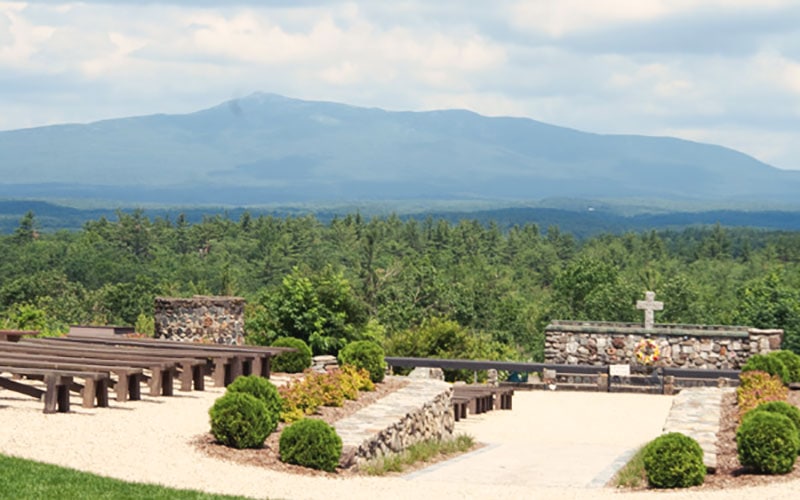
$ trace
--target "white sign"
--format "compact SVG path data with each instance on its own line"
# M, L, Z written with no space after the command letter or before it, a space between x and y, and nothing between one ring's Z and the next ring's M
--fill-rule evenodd
M613 377L613 376L624 377L630 377L630 365L624 364L626 365L609 365L609 375Z

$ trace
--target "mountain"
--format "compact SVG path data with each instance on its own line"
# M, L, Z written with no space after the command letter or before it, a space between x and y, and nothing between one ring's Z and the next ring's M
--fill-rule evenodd
M89 198L130 202L251 204L361 200L525 200L558 197L798 204L800 172L780 170L729 148L671 138L587 133L523 118L487 117L463 110L420 112L393 112L334 103L297 100L271 94L258 93L191 114L142 116L81 124L60 125L0 132L0 197Z

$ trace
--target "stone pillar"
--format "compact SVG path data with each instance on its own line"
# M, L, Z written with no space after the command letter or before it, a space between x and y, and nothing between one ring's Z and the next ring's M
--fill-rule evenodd
M176 298L156 297L155 302L155 329L156 337L180 341L240 345L244 343L244 308L245 300L240 297L222 297L196 296L191 298Z

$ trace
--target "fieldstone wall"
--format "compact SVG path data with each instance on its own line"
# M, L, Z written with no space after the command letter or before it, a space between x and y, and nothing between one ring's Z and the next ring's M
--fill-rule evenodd
M670 367L704 369L739 369L753 354L764 354L780 348L784 330L762 330L741 326L718 326L663 324L656 325L652 328L643 328L641 324L624 323L567 321L554 321L545 328L545 362L556 364L600 365L623 364L637 365L636 348L641 339L650 338L660 349L660 358L656 365Z
M195 296L191 298L176 298L156 297L155 302L155 337L181 341L240 345L244 343L244 310L245 300L240 297L223 297Z
M376 403L360 410L352 415L335 423L335 428L344 443L340 466L350 467L390 453L399 453L415 443L430 439L443 439L452 438L455 422L452 407L452 385L436 380L410 379L407 386L381 399Z

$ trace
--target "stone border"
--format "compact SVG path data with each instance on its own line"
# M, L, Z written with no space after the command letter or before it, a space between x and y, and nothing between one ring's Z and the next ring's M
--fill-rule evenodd
M343 450L340 465L346 467L362 464L372 459L388 454L401 452L413 444L430 439L452 438L455 423L452 408L452 385L436 380L410 379L407 386L386 396L346 418L335 422L334 426L343 443Z
M736 390L732 388L685 388L673 399L673 403L664 426L664 433L673 432L678 432L693 438L699 443L704 452L703 463L710 472L716 471L717 461L717 435L720 429L721 405L724 394Z

